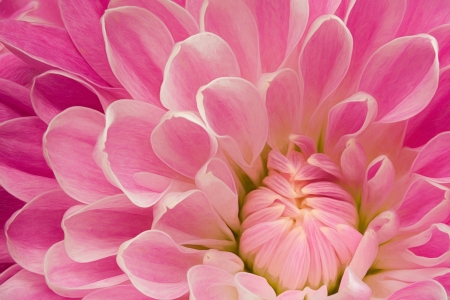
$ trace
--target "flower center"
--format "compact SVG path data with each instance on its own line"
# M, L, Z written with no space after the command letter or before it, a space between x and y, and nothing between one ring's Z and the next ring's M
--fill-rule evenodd
M325 154L313 154L307 160L301 152L289 151L285 156L273 149L268 156L268 175L263 181L263 186L249 193L245 200L241 216L243 220L240 242L240 254L254 273L265 277L278 292L294 289L300 290L306 287L317 289L323 285L327 285L329 290L334 290L343 271L350 262L362 235L357 230L358 217L354 199L341 184L342 175L339 167Z

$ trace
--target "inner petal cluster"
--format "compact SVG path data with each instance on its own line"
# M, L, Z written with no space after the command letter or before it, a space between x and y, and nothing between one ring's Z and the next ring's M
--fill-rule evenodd
M273 149L269 154L267 165L269 174L263 181L263 185L247 195L241 214L243 221L240 240L240 254L250 269L256 274L265 277L278 293L288 290L301 290L306 287L317 289L324 285L328 285L328 290L335 289L344 270L349 264L361 239L361 234L355 229L358 225L358 216L353 197L345 188L341 181L342 177L340 169L327 155L315 153L308 157L304 153L292 149L285 155Z

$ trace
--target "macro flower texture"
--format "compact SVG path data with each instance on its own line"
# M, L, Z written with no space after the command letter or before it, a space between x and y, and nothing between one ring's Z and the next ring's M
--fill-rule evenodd
M0 222L4 229L0 234L0 300L101 299L281 300L450 299L450 0L29 0L0 0Z

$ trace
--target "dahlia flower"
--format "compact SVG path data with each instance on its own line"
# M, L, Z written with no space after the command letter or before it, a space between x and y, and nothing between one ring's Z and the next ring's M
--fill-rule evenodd
M0 235L0 299L197 299L282 300L449 299L450 289L450 0L32 0L4 0L0 2L0 220L5 229Z

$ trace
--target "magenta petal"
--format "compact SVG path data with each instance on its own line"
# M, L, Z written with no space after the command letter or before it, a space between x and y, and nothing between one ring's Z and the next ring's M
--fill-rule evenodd
M0 228L3 228L5 224L12 214L20 209L24 206L25 202L21 201L10 194L0 187L0 207L2 208L0 211ZM9 264L14 262L9 253L6 242L6 237L4 231L0 231L0 273L3 272L4 268Z
M48 124L56 115L65 109L74 106L79 106L88 107L99 111L103 111L102 106L97 95L90 90L84 85L70 77L65 76L65 74L57 71L49 71L34 78L33 85L31 89L31 99L35 112L42 120Z
M261 71L259 55L258 34L258 29L252 13L242 0L230 0L226 2L219 0L209 0L200 17L202 21L199 23L203 26L202 30L214 33L223 38L229 44L235 55L239 64L243 78L253 82L255 82Z
M192 36L176 45L173 50L170 56L164 71L164 79L161 88L161 102L167 108L173 110L189 110L196 111L196 97L198 89L202 86L219 77L240 76L239 66L235 56L229 45L221 38L211 33L205 32Z
M48 251L45 257L45 267L44 267L46 282L51 289L60 295L72 298L82 297L97 289L108 287L122 283L128 279L118 266L116 262L116 258L113 256L87 263L78 263L70 259L65 251L63 242L62 241L52 246Z
M29 89L12 81L0 78L0 123L9 120L16 118L35 115L31 105L30 97L30 93Z
M216 139L206 130L205 126L197 116L189 112L181 112L179 113L169 112L162 118L160 123L154 129L151 136L151 143L156 155L164 162L173 169L181 174L194 179L197 172L209 159L215 155L218 147Z
M46 191L57 189L59 186L54 178L51 170L46 163L42 153L42 138L47 126L38 117L24 117L4 122L0 124L0 183L4 189L16 197L24 201L29 201L36 196Z
M101 85L107 85L86 62L75 47L65 29L53 26L40 24L34 24L26 22L11 20L4 20L0 22L0 41L4 44L14 53L38 69L42 69L47 70L49 67L56 68L75 74Z
M193 266L202 264L204 252L179 246L164 232L152 230L143 233L133 239L122 244L117 259L118 263L130 279L135 287L147 296L158 299L173 299L183 295L189 291L187 279L187 272Z
M180 179L184 177L177 173L160 160L156 155L150 143L150 137L152 132L165 112L163 110L153 105L138 101L120 100L111 104L106 111L106 126L102 137L99 141L99 145L101 165L104 172L113 183L117 186L138 206L147 207L152 205L159 199L161 194L164 190L159 183L154 187L146 185L142 186L136 180L136 174L150 173L163 177ZM122 159L127 156L127 160Z
M304 123L308 121L314 111L321 102L332 93L344 77L347 71L351 59L353 43L351 35L343 22L335 16L330 15L320 17L312 24L305 41L302 52L299 59L301 75L304 86L304 92L302 104Z
M238 296L234 281L234 276L227 272L218 268L209 266L199 265L191 268L188 272L188 277L190 296L192 300L211 300L209 299L225 300L238 299Z
M116 196L108 197L84 207L72 214L66 215L63 221L63 228L65 232L65 236L64 243L68 256L78 262L88 262L100 259L116 254L119 247L122 243L136 236L140 233L151 228L151 224L153 220L153 209L144 209L135 205L124 195L118 195Z
M143 8L149 11L161 20L168 28L175 42L179 42L184 40L190 36L200 32L196 20L183 8L173 3L176 1L162 0L111 0L109 4L109 8L114 8L124 6L134 6ZM200 2L201 5L202 0Z
M119 194L120 190L111 185L106 179L102 171L96 163L92 155L94 149L98 138L104 129L105 119L104 115L96 111L87 108L79 107L74 107L66 110L58 115L51 121L43 139L44 154L58 181L62 189L69 195L75 199L83 203L90 203L107 196L112 195Z
M200 89L197 98L197 103L200 114L207 125L217 136L222 146L237 163L245 166L249 166L255 162L263 148L266 142L268 131L268 121L267 112L262 97L255 87L249 82L240 78L220 78L213 81Z
M153 300L153 298L150 298L140 292L131 284L121 284L116 286L105 288L100 289L93 292L84 297L83 296L83 300L121 300L125 299L142 300Z
M438 182L443 182L447 183L450 182L450 170L449 166L450 162L450 154L448 150L450 146L450 132L443 132L429 141L420 152L413 163L411 170L414 173L430 178Z
M13 264L0 272L0 286L6 281L9 279L21 270L22 270L22 266L21 268L18 264Z
M436 281L432 280L425 281L421 281L410 285L406 287L399 290L393 294L388 297L387 300L392 300L415 299L438 300L447 300L448 298L447 294L444 288L441 284Z
M437 39L439 47L439 61L440 67L441 69L449 65L450 65L450 24L446 24L435 28L428 33Z
M30 66L10 52L0 54L0 64L2 67L0 70L0 78L9 80L21 85L26 86L31 82L34 76L38 75L38 72Z
M174 44L172 37L168 29L163 22L147 10L142 8L134 7L121 7L107 10L102 19L103 32L105 36L106 50L111 67L117 78L135 99L148 102L160 107L161 105L159 100L160 88L163 78L163 70Z
M450 131L450 123L442 120L450 119L450 102L447 100L450 96L450 66L443 69L441 69L438 88L433 98L427 107L418 114L411 118L408 122L405 138L405 146L412 147L417 147L422 146L438 134L445 131Z
M417 35L419 36L404 37L396 39L386 44L377 50L368 61L362 74L358 89L366 92L373 96L377 101L378 105L378 110L377 121L388 123L395 122L407 119L415 115L427 106L434 94L438 85L439 73L439 66L437 54L438 45L435 39L428 35Z
M46 283L44 276L33 273L26 270L21 270L13 276L7 281L0 285L0 295L3 300L12 300L41 299L52 300L69 299L56 294L51 290L50 290Z
M44 257L46 252L53 244L63 240L63 231L60 224L65 211L78 203L63 192L59 190L55 190L41 195L35 198L11 217L5 225L5 230L9 251L14 260L24 268L35 273L44 274Z
M341 1L342 0L308 0L309 4L309 9L310 13L308 23L310 24L314 22L319 16L335 13Z

